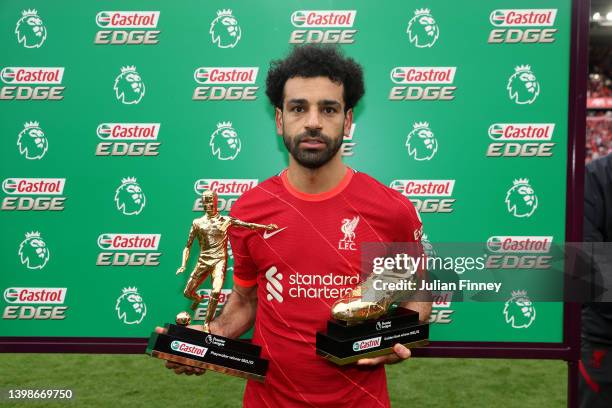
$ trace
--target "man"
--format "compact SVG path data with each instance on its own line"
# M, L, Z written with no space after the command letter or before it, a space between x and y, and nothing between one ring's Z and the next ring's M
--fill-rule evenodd
M238 229L229 231L234 259L234 289L224 310L209 326L212 333L235 338L254 325L253 343L262 346L262 357L271 360L264 384L248 380L244 396L244 407L388 407L389 401L383 364L394 363L410 357L410 351L399 343L393 347L394 354L360 360L354 365L339 367L318 356L315 349L315 333L325 329L334 301L350 293L360 279L361 242L417 242L421 235L421 222L412 204L400 194L362 173L355 171L342 164L340 150L343 136L349 134L353 119L353 109L364 92L362 68L353 60L342 56L336 49L310 45L296 48L286 59L272 62L267 79L267 94L275 109L276 128L289 153L289 168L242 195L232 208L231 216L262 224L277 223L278 230L264 233ZM427 320L431 311L431 302L409 302L402 305L419 312L421 320ZM202 370L166 363L178 373L201 373Z
M579 365L581 374L580 383L580 408L600 408L612 406L612 303L585 303L582 312L582 335L581 358ZM585 242L612 242L612 155L608 155L591 162L586 166L584 206L584 224L583 233ZM601 268L603 287L609 288L612 278L609 263L603 262ZM599 244L597 251L606 251L603 246ZM604 258L609 258L609 253Z

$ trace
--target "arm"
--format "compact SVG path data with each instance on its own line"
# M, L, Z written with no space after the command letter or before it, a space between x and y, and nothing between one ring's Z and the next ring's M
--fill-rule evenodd
M237 338L251 328L254 324L257 306L257 286L245 287L234 284L232 292L220 315L215 318L210 324L210 329L212 333L229 338Z
M269 231L279 228L274 224L270 224L266 225L246 222L233 217L230 217L230 221L232 225L252 229L262 229L271 230Z
M184 272L186 267L186 265L190 255L190 250L195 238L195 229L193 223L192 225L189 234L187 242L182 254L182 262L176 273L176 275L178 275Z

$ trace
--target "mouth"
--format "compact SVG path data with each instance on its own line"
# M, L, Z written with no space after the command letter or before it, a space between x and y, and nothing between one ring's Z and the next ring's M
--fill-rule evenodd
M301 140L299 144L299 147L307 149L322 149L326 147L326 144L323 139L314 137L306 137Z

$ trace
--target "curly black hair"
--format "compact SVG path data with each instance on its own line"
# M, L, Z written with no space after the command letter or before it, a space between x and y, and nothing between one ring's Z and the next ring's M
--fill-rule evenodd
M295 47L285 59L271 61L266 82L266 94L272 104L282 110L284 94L284 87L287 80L294 77L304 77L308 78L320 76L327 77L334 82L343 84L344 92L345 110L353 108L358 102L365 92L362 67L352 58L343 56L339 49L333 46L323 46L312 44Z

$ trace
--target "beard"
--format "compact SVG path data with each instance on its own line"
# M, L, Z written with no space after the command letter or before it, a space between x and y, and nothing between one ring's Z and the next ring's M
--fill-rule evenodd
M329 162L336 154L339 150L343 142L342 133L334 139L324 134L318 130L312 130L298 134L294 139L288 136L283 131L283 141L287 149L293 158L301 165L309 169L317 169ZM322 149L316 149L300 148L299 144L307 138L315 138L326 146Z

